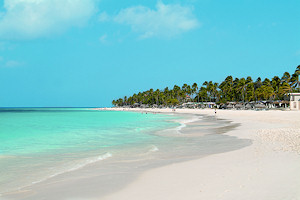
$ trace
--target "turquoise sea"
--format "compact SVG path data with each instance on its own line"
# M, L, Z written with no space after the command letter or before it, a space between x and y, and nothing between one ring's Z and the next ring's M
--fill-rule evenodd
M146 113L107 111L102 111L83 108L0 108L0 194L14 191L39 182L63 173L81 168L92 163L112 158L125 153L156 151L157 147L154 144L161 142L165 138L155 133L160 130L172 129L181 125L177 122L173 120L179 117L167 115Z

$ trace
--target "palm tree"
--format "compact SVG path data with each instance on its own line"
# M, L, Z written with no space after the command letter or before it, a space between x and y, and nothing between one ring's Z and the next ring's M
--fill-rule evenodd
M230 98L229 101L231 101L233 97L233 88L234 90L233 86L234 82L233 83L233 78L232 76L228 76L228 78L227 76L225 80L226 86L225 85L227 94L229 97Z
M271 86L271 81L267 78L266 77L262 83L263 85L267 86Z
M240 92L241 90L243 103L245 102L245 93L247 86L247 84L245 78L241 78L240 80L239 78L239 81L237 85L237 88Z
M207 82L206 80L203 84L205 87L206 85L206 90L210 99L210 103L212 100L211 101L212 98L213 91L214 89L214 85L212 81Z
M278 98L279 94L279 90L281 83L281 81L279 77L278 76L274 76L272 79L271 84L274 90L275 94L275 98Z
M207 91L205 87L201 87L199 91L198 96L201 97L201 101L203 104L203 98L204 98L206 102L207 100Z
M197 83L193 83L192 87L193 95L194 95L198 93L198 87ZM198 99L197 98L197 102L199 102L199 96L197 95Z
M296 90L296 87L299 93L300 90L300 82L299 78L300 74L300 64L296 69L294 74L292 75L291 80L292 85Z
M285 72L282 77L281 80L282 83L285 83L283 82L290 84L290 81L291 77L289 73L287 72Z
M254 96L254 91L255 93L254 88L254 84L252 79L251 76L248 76L246 80L246 87L245 91L246 89L245 94L246 98L244 98L248 101L251 101L252 98L253 100Z
M211 88L211 93L215 102L216 102L216 97L218 93L218 89L217 91L218 87L218 83L212 83Z
M254 84L255 90L261 87L262 85L261 79L259 76Z
M182 88L176 85L171 90L167 87L163 90L156 90L150 89L131 96L117 99L112 101L113 106L117 106L132 105L137 102L141 104L146 104L151 105L155 104L160 105L177 105L175 104L186 102L187 98L187 95L193 95L194 101L197 95L198 103L201 97L201 102L211 100L224 102L229 101L241 101L262 100L262 99L267 100L271 98L281 99L288 93L295 91L300 91L300 82L299 78L300 74L300 64L292 75L287 72L284 73L280 80L279 76L274 76L271 81L266 77L263 82L259 76L254 83L249 75L247 78L235 78L234 80L232 76L227 76L225 80L220 84L209 81L205 81L199 90L197 83L195 83L191 86L187 84L183 84Z
M240 101L240 95L241 97L240 93L241 93L238 87L239 82L239 78L235 78L233 82L233 95L234 101Z
M281 96L282 97L287 94L291 92L291 87L288 83L284 82L283 83L280 87L279 89L279 93Z
M178 97L181 90L179 86L175 85L174 84L173 90L174 94L174 99L175 97L178 101Z

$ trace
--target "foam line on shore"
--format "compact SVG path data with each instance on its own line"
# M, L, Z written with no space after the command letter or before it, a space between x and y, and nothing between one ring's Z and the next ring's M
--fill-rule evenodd
M175 129L178 133L182 133L180 131L187 126L188 123L190 123L198 121L202 119L202 116L194 116L191 118L185 119L181 119L176 122L179 122L180 124L180 126L176 127Z
M107 152L103 154L102 155L91 158L87 158L85 159L81 162L77 163L78 164L66 170L63 170L59 172L53 174L47 177L41 179L37 181L35 181L28 185L23 186L18 188L18 190L21 190L32 185L34 185L45 181L49 179L65 173L66 173L78 170L86 166L97 162L102 161L111 157L112 157L112 154L109 152ZM4 195L0 193L0 197L2 195ZM7 193L6 191L5 193Z

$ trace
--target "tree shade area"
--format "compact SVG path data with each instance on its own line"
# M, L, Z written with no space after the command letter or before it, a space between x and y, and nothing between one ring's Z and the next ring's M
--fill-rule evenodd
M275 75L272 79L266 78L263 81L259 76L255 82L249 75L247 78L234 78L231 76L227 76L223 82L219 83L211 81L206 81L200 86L196 83L191 85L185 84L181 87L175 85L171 90L167 87L161 91L160 89L154 90L152 88L146 91L135 94L129 97L120 98L112 101L113 106L128 106L137 104L154 105L172 106L188 102L214 102L217 104L231 102L245 102L269 100L273 101L278 100L283 100L290 92L300 92L300 82L299 78L300 72L300 64L292 75L288 72L286 72L280 77Z

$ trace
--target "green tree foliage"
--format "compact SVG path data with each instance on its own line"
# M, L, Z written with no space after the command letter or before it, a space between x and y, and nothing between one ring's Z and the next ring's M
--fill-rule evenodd
M175 84L171 90L167 87L162 90L158 89L154 90L152 88L146 91L135 94L129 97L120 98L112 101L112 104L116 106L128 106L136 103L140 104L155 105L173 106L187 102L212 102L223 103L232 101L241 102L245 102L265 100L279 100L284 98L289 92L300 92L300 82L299 78L300 74L300 64L293 74L286 72L281 77L275 76L271 79L265 78L263 81L259 76L254 83L252 77L248 76L247 78L234 78L231 76L227 76L220 84L212 81L205 81L202 85L195 83L191 85L185 83L181 87Z

